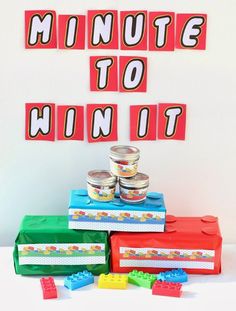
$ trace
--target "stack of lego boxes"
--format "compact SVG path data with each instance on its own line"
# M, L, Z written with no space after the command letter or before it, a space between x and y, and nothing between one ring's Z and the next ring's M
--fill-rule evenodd
M113 146L110 150L110 171L95 170L88 173L87 184L87 190L75 190L71 192L69 206L69 229L106 230L111 231L110 236L111 260L111 272L126 273L136 270L152 273L157 273L170 269L183 268L187 273L216 274L221 272L221 251L222 241L217 218L213 216L193 217L177 217L170 215L166 215L166 211L163 194L156 192L148 192L149 179L146 174L138 173L138 164L140 153L137 148L130 146ZM115 192L117 180L119 185L119 191Z
M138 162L141 154L136 147L128 146L113 146L110 150L110 171L104 170L93 170L88 173L87 182L87 189L72 190L70 194L69 207L69 218L65 216L25 216L15 243L14 254L15 273L26 275L66 275L86 270L96 275L105 274L111 271L117 273L126 273L136 270L152 273L157 273L170 269L182 268L189 273L218 274L221 269L221 249L222 241L217 218L212 216L196 217L177 217L166 215L166 211L163 194L156 192L148 192L149 178L146 174L138 172ZM119 191L115 192L118 185Z

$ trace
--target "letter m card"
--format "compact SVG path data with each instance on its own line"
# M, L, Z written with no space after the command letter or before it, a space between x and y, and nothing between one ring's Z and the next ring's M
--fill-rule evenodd
M48 10L39 10L35 11L25 11L25 49L46 49L57 48L57 40L56 17L56 12Z
M162 103L158 105L158 139L165 140L185 140L186 120L186 105L184 104L173 104L175 103L163 104Z

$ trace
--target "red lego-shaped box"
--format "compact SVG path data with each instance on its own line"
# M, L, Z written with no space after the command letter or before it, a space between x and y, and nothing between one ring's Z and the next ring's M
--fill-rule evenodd
M114 273L127 273L135 269L150 273L158 273L169 269L182 268L188 273L197 274L217 274L221 272L221 261L222 239L218 223L218 218L213 216L195 217L176 217L171 215L167 215L166 220L166 227L164 233L135 233L117 232L111 234L111 268Z

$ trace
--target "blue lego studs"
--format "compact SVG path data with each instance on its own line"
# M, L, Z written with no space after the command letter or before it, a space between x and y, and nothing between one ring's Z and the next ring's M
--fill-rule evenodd
M94 283L94 277L92 273L86 270L85 271L76 273L77 274L72 274L72 275L65 278L64 281L64 286L70 290L74 290L88 285Z
M168 271L159 273L157 276L157 280L162 281L170 282L175 283L180 283L187 282L188 280L188 276L186 272L182 269L175 269Z

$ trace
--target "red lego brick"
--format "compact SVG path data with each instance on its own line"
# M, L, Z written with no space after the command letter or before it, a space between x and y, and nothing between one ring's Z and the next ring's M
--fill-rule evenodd
M143 233L113 232L111 235L111 270L115 273L128 273L133 270L137 270L155 274L166 270L182 268L188 273L197 274L217 274L221 272L221 261L222 239L218 222L218 218L213 216L193 217L177 217L170 215L166 215L166 223L165 232L161 233Z
M58 297L57 293L57 289L55 285L54 280L52 277L47 277L49 278L41 278L40 281L43 293L43 299L51 299L56 298Z
M182 293L181 288L182 288L182 284L180 283L175 283L163 281L156 281L153 285L152 290L152 294L154 295L158 295L176 297L180 297Z

